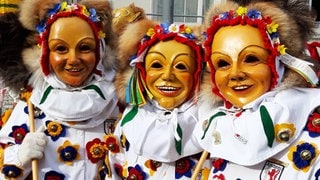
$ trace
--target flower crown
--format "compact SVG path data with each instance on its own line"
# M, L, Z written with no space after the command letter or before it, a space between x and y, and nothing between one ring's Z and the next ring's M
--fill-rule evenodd
M247 8L241 6L235 11L231 10L231 11L226 12L219 15L213 19L213 22L220 21L232 21L237 19L238 18L245 19L249 19L253 21L259 20L256 22L263 23L263 27L264 25L266 29L266 31L269 36L270 41L274 48L276 48L278 52L282 55L285 54L286 49L285 45L281 45L279 37L278 28L279 25L273 22L272 21L270 17L263 17L260 11L253 9L252 9L248 11Z
M179 42L187 45L194 51L196 55L197 69L194 75L195 82L199 83L198 82L201 71L202 65L202 57L203 53L200 42L193 33L191 28L184 24L179 25L166 23L162 23L148 29L146 33L143 37L138 45L137 53L129 58L131 66L136 66L135 71L132 75L128 83L126 90L126 101L132 105L144 105L146 102L145 96L152 99L153 95L148 90L145 83L146 72L142 64L144 61L144 57L149 47L161 41L171 40L175 40ZM197 84L195 88L197 92L198 84Z
M62 2L57 4L53 7L54 8L48 10L48 14L46 18L40 21L40 22L37 26L36 24L36 29L39 34L41 34L46 31L47 25L47 21L49 21L57 14L63 12L77 12L80 14L82 14L95 23L100 22L100 18L97 14L95 9L93 8L87 9L84 5L76 4L77 3L69 5L68 6L67 2ZM99 38L103 38L105 37L105 33L101 30L103 29L99 29L98 35L99 33Z
M205 56L205 61L209 64L211 71L211 78L213 83L215 84L214 70L213 66L210 61L211 57L211 47L214 37L215 33L222 27L226 26L245 25L249 25L258 28L263 39L265 43L265 47L270 53L267 62L273 74L272 78L272 82L271 89L277 86L280 81L281 74L279 74L278 69L278 63L276 61L277 56L285 55L286 46L280 44L280 41L278 29L278 24L274 23L269 16L263 17L261 12L254 9L248 10L244 7L240 6L236 10L232 10L225 12L213 17L210 28L208 27L205 34L205 38L204 47L206 51ZM216 86L211 91L224 99Z
M137 56L141 55L148 47L155 43L155 41L161 40L170 39L170 37L180 37L184 39L187 39L187 41L193 41L196 43L194 44L199 44L196 37L193 33L192 29L186 25L184 24L179 25L175 24L170 24L168 22L164 23L158 24L153 27L149 28L146 33L141 40L138 46L138 50L137 54L134 55L129 58L131 62L131 64L136 64L137 60L141 62L141 58L137 58Z
M175 33L191 40L194 40L195 38L195 37L192 33L192 31L187 25L183 24L179 25L175 24L162 23L157 25L153 28L149 28L146 34L143 39L143 41L145 41L154 38L152 37L158 34L162 34Z
M49 9L47 13L48 13L46 17L40 21L40 23L36 25L36 31L39 33L38 42L39 47L42 46L41 65L43 73L47 76L50 72L50 69L48 60L49 56L47 40L49 33L50 26L58 19L60 18L76 16L86 21L90 26L93 30L97 45L96 55L96 59L100 61L100 42L105 37L105 33L103 32L103 28L102 23L99 16L94 8L87 9L84 5L81 5L77 3L67 5L67 2L56 3L53 8ZM99 75L101 72L95 68L94 72ZM97 60L95 66L97 66L98 62Z

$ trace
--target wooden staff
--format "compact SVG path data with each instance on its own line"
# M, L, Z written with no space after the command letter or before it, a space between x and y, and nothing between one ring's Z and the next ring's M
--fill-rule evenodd
M34 109L33 105L30 100L27 100L28 105L29 119L30 132L35 132L34 114ZM38 161L37 159L33 159L32 162L32 179L34 180L38 180Z
M194 171L192 175L191 180L197 180L197 177L200 171L201 170L204 163L208 155L208 151L203 151L201 156Z

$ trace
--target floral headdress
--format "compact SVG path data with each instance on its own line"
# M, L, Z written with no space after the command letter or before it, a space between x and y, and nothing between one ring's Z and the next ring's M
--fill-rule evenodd
M47 76L50 72L49 62L48 59L49 53L48 42L48 38L51 25L59 18L76 16L86 21L91 27L94 33L95 38L97 46L96 55L96 59L97 59L96 63L96 67L100 59L100 40L106 36L102 30L102 24L100 18L97 14L95 9L93 8L88 9L83 5L75 3L75 4L68 5L67 2L62 2L57 4L53 8L48 10L46 18L41 20L39 24L36 26L36 30L37 30L39 34L38 43L42 47L41 64L43 73ZM95 68L94 73L100 74L99 70Z
M235 11L233 10L228 11L213 17L211 24L213 24L206 30L206 39L204 45L206 53L205 57L205 61L209 64L211 71L211 79L215 85L214 71L215 72L212 64L210 60L211 52L211 47L214 37L215 33L222 27L226 26L243 25L249 25L258 28L262 37L264 41L264 45L270 54L268 58L267 63L270 68L272 72L272 83L270 88L272 89L279 85L283 75L284 71L284 64L290 68L296 71L300 74L312 84L315 85L318 83L318 78L314 72L309 66L311 64L290 55L286 51L286 47L280 43L278 28L278 24L272 21L271 17L264 17L260 11L254 9L248 10L247 8L239 6ZM218 89L214 86L213 92L223 98Z
M175 24L163 23L162 24L158 24L153 27L149 28L144 36L138 45L138 49L136 54L130 57L130 65L135 67L135 71L132 75L128 83L126 90L126 101L133 105L143 105L146 103L145 96L147 96L152 100L152 94L148 90L145 84L146 72L144 66L144 61L145 55L149 48L157 43L161 41L174 40L187 45L194 51L196 56L195 58L197 67L194 76L194 82L196 83L195 90L197 91L199 88L200 75L202 66L202 57L203 53L199 39L194 35L192 29L188 26L184 24L179 25Z

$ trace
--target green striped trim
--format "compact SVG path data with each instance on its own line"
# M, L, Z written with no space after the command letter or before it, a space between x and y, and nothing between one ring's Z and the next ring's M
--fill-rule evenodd
M275 137L275 132L273 123L272 119L265 106L261 106L260 109L260 114L264 130L265 133L268 141L268 146L271 147L272 147L273 142Z
M125 116L121 122L121 126L122 126L127 123L129 122L134 118L138 111L138 106L136 105L137 106L133 106L133 107Z
M175 138L176 151L177 151L179 155L181 155L182 147L182 130L179 124L178 125L176 130L180 138L180 139L178 142Z
M54 87L50 86L44 91L44 93L40 101L40 104L44 103L47 98L49 94L53 88Z
M106 99L104 95L99 87L95 85L91 85L84 88L86 90L90 89L94 90L99 94L102 99L106 100Z

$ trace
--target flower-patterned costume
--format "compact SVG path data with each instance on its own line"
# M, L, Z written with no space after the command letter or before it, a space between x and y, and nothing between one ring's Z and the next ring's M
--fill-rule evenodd
M159 24L150 20L142 20L128 25L120 39L120 48L119 57L123 57L123 72L119 73L116 79L115 84L120 96L119 99L123 101L125 95L128 105L124 111L121 119L117 124L115 131L106 147L109 147L109 156L110 166L112 170L112 179L134 178L139 179L190 179L191 176L202 150L192 134L193 129L198 121L197 114L197 103L195 97L198 91L200 76L202 65L202 54L201 47L193 31L189 26L164 23ZM190 53L178 48L169 56L160 60L167 63L172 61L172 64L182 64L186 61L195 61L195 73L190 73L194 82L194 87L190 87L191 91L181 104L168 108L157 100L146 85L146 61L156 62L154 66L159 67L171 67L173 72L177 69L176 65L164 65L156 59L146 59L149 49L151 53L159 54L163 54L164 49L159 48L155 50L150 49L162 43L171 42L175 40L174 45L179 45L184 44L188 45L195 54L192 59L181 62L175 57ZM168 87L172 89L175 85L178 78L173 78L170 80L159 80L163 85ZM132 61L129 63L135 67L124 66L128 64L128 58ZM119 90L118 82L120 82L123 88ZM135 53L128 56L128 52L134 52ZM178 75L173 73L170 76L174 77ZM157 71L165 72L164 68ZM202 175L206 178L206 172ZM181 88L180 84L176 89ZM178 60L173 61L174 57ZM136 36L137 33L140 37Z
M195 167L198 158L197 154L202 150L191 133L197 121L196 112L197 114L197 106L191 101L187 102L180 107L176 108L172 111L167 110L161 107L154 101L149 101L146 105L138 109L133 106L126 108L123 115L127 115L136 111L136 115L128 120L124 117L117 125L114 134L117 138L117 144L120 148L120 152L110 152L109 158L111 166L114 166L115 179L122 177L129 177L133 175L134 171L129 169L139 167L137 171L142 175L143 179L190 179L192 171ZM175 140L177 125L181 130L181 143L179 146Z
M206 120L198 124L195 131L200 142L203 148L210 152L213 163L216 157L225 160L225 164L223 168L213 166L210 172L210 178L217 177L225 177L219 179L308 179L314 179L319 176L320 163L319 158L319 133L320 121L319 117L320 95L320 89L308 89L296 88L296 89L280 91L281 92L273 91L267 93L253 102L247 105L242 109L229 109L222 107L215 110L208 111L204 104L199 109L201 120ZM203 130L202 124L207 124L206 130Z
M90 83L85 87L79 88L66 92L56 87L51 89L48 94L40 93L51 87L46 81L43 85L38 85L44 89L35 88L31 97L31 101L38 109L35 114L35 128L45 127L45 132L49 139L48 143L45 150L43 159L39 160L39 179L45 179L45 177L63 177L66 179L92 179L96 178L100 168L104 168L104 160L106 153L105 141L104 136L109 132L108 119L116 119L118 111L117 106L117 97L111 82L103 79L97 80L94 77ZM20 145L25 134L29 132L29 121L27 103L23 101L19 101L6 124L0 132L1 142L10 145L5 149L4 158L4 167L7 167L8 171L12 170L14 165L23 169L23 175L20 177L26 177L29 173L32 165L25 167L20 166L17 154L18 146ZM92 146L99 143L91 143L95 139L99 139L101 146L96 155L94 150L92 150ZM87 87L94 85L99 91ZM39 102L47 96L43 103ZM2 173L6 173L4 168ZM73 100L77 97L77 101Z

